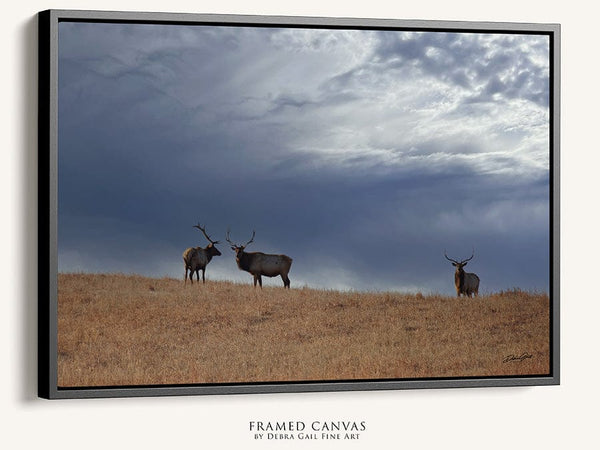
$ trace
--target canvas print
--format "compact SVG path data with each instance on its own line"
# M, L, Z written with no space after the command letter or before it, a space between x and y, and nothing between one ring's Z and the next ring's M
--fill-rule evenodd
M551 371L551 240L552 236L550 36L542 33L188 24L63 21L58 24L58 221L57 384L62 388L296 382L439 379L549 375Z

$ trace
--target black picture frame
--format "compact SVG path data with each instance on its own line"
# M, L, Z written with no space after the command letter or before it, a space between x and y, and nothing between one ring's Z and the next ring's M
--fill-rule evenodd
M547 24L370 19L196 14L96 11L48 10L39 13L39 114L38 137L39 141L38 206L39 219L38 298L38 396L49 399L223 394L239 394L388 390L410 389L556 385L560 383L559 345L560 341L559 289L560 251L559 169L560 125L560 24ZM58 291L58 161L58 25L65 22L76 22L136 24L140 23L193 25L347 29L461 32L468 33L537 34L549 36L550 45L550 124L549 152L550 168L550 239L548 246L550 257L549 277L550 319L550 374L538 376L515 376L403 379L383 380L286 382L139 386L123 386L60 388L57 381Z

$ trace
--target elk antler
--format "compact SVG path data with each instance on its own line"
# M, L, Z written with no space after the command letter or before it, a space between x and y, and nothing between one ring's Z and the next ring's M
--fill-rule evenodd
M230 240L229 236L230 232L230 229L228 229L226 233L226 241L232 245L233 246L237 246Z
M206 232L205 229L205 227L200 226L199 222L198 224L193 226L194 227L199 229L204 235L208 241L214 245L219 243L219 241L213 241Z
M253 233L251 238L250 241L249 241L243 246L245 247L249 245L249 244L253 242L255 236L255 232L253 229Z
M462 265L464 263L471 260L474 256L474 249L473 247L472 255L471 257L462 261L461 262Z
M448 260L457 264L459 264L458 261L452 259L447 256L446 251L445 249L444 251L444 255Z
M457 264L461 264L461 265L471 260L474 256L474 250L473 248L472 256L466 259L459 262L448 257L446 253L446 250L444 250L444 255L448 260Z

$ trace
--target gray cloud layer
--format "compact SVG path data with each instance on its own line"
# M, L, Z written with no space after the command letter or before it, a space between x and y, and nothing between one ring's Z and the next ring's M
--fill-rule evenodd
M480 275L484 291L511 287L548 290L549 183L548 39L542 36L252 28L60 23L59 124L59 270L139 272L150 275L183 276L181 253L187 246L204 244L202 236L191 226L200 221L215 238L222 238L230 225L234 240L247 241L256 228L255 251L285 252L294 258L291 284L353 289L392 289L452 292L452 268L443 257L444 248L456 258L466 258L475 246L476 256L469 266ZM250 276L236 270L232 253L223 245L223 256L212 261L207 276L249 282Z

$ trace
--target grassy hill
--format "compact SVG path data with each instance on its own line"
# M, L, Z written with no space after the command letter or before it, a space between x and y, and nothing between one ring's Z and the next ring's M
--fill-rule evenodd
M184 286L183 280L150 278L115 274L60 274L58 281L58 385L62 387L323 380L385 379L542 374L549 374L549 299L547 295L514 290L472 299L391 292L373 293L320 290L306 288L286 290L279 287L254 288L250 285L216 281Z

